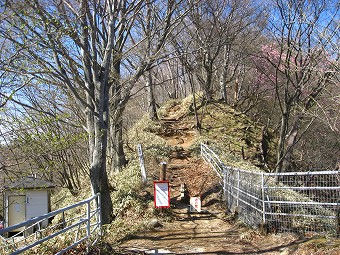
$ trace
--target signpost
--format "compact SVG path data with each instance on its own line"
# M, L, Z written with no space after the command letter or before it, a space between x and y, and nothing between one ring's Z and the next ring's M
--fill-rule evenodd
M167 164L166 162L161 162L160 176L159 180L164 181L166 180L166 176Z
M144 163L144 158L142 149L142 145L140 144L138 144L137 147L138 153L140 164L142 180L145 185L147 181L145 166Z
M154 181L154 204L155 208L170 208L170 196L169 181Z

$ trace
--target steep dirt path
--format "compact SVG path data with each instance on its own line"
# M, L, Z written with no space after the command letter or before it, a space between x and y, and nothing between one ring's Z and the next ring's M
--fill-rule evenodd
M125 254L268 254L277 255L300 254L315 254L311 251L301 252L297 250L298 244L307 240L286 234L262 236L257 232L228 221L228 216L220 202L220 189L219 180L216 175L202 159L192 158L188 150L194 139L196 133L191 127L193 123L187 122L180 122L171 115L162 120L167 130L165 137L168 145L174 146L174 152L168 165L167 177L170 181L171 190L172 220L168 222L161 222L162 226L147 230L131 237L131 239L122 243L119 248ZM184 182L186 184L188 196L201 196L202 204L202 213L192 213L188 211L188 201L181 199L181 186Z

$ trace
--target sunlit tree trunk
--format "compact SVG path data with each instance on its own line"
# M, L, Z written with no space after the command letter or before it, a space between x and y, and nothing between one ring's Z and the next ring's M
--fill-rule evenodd
M152 70L148 70L145 77L146 79L146 85L148 101L148 109L149 115L152 120L158 120L157 109L154 91L154 86L152 76ZM153 41L151 36L153 27L154 26L152 17L153 13L152 8L152 4L150 0L146 0L146 27L145 32L147 40L147 44L146 49L147 53L147 57L150 58L152 54Z
M155 98L153 81L152 77L151 70L149 70L146 75L147 81L146 85L148 97L148 101L149 115L152 120L158 120L157 107L157 106Z
M101 193L102 216L102 220L104 224L112 221L112 205L109 188L108 179L106 168L106 154L107 150L108 128L108 101L93 105L93 101L103 97L103 94L94 92L96 88L103 93L109 93L106 89L101 86L104 85L99 82L92 84L88 84L88 89L94 93L87 95L88 104L93 106L93 111L86 111L87 122L87 126L89 137L88 141L89 141L90 180L93 194Z
M113 67L112 74L112 82L113 84L111 88L110 95L111 102L110 105L110 120L109 131L110 135L109 144L109 151L108 155L109 159L109 164L110 172L118 171L122 169L126 165L127 161L125 155L124 149L123 132L123 114L125 107L125 103L123 100L121 88L121 74L120 76L121 60L116 60Z
M231 46L230 44L226 44L224 47L224 53L222 70L220 78L220 100L226 103L227 103L228 96L227 93L227 84L228 70L230 58L230 54Z
M281 119L280 129L278 145L277 146L277 158L276 173L281 173L283 170L283 166L285 155L285 137L287 132L288 124L288 114L286 113L287 114L282 114Z

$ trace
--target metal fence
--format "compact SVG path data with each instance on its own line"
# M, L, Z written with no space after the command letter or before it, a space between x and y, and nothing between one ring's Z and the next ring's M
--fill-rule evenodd
M77 246L84 241L88 241L87 246L92 245L89 243L92 239L92 243L96 242L96 238L101 235L101 218L100 195L99 193L91 197L78 203L49 213L15 225L0 230L0 254L9 254L13 255L22 253L35 247L45 242L45 246L49 246L46 242L52 239L59 238L61 239L53 243L56 244L61 245L54 253L59 255ZM42 223L47 221L51 223L45 228L41 227ZM49 250L53 251L57 249L54 244L54 247L49 247ZM18 228L24 228L24 230L17 232Z
M201 144L201 155L213 168L221 178L221 182L228 209L234 212L237 212L240 219L247 224L254 227L265 226L269 231L282 232L297 232L301 233L312 232L323 233L338 237L340 233L340 171L297 172L279 173L281 174L248 171L225 166L214 152L207 145Z

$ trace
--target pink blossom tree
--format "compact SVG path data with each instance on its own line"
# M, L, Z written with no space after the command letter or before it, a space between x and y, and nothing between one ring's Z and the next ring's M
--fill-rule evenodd
M337 71L334 63L334 52L330 52L327 42L333 42L336 33L332 33L326 34L325 32L334 21L340 7L335 5L331 11L332 15L328 16L330 12L328 1L322 0L311 3L310 1L276 0L276 10L273 11L271 32L273 36L272 43L264 45L261 50L261 55L257 60L257 68L263 75L262 83L273 87L280 115L280 120L279 137L277 148L277 161L275 171L279 173L289 170L294 147L299 141L308 128L312 125L316 118L308 113L315 108L322 97L329 87L334 86Z

